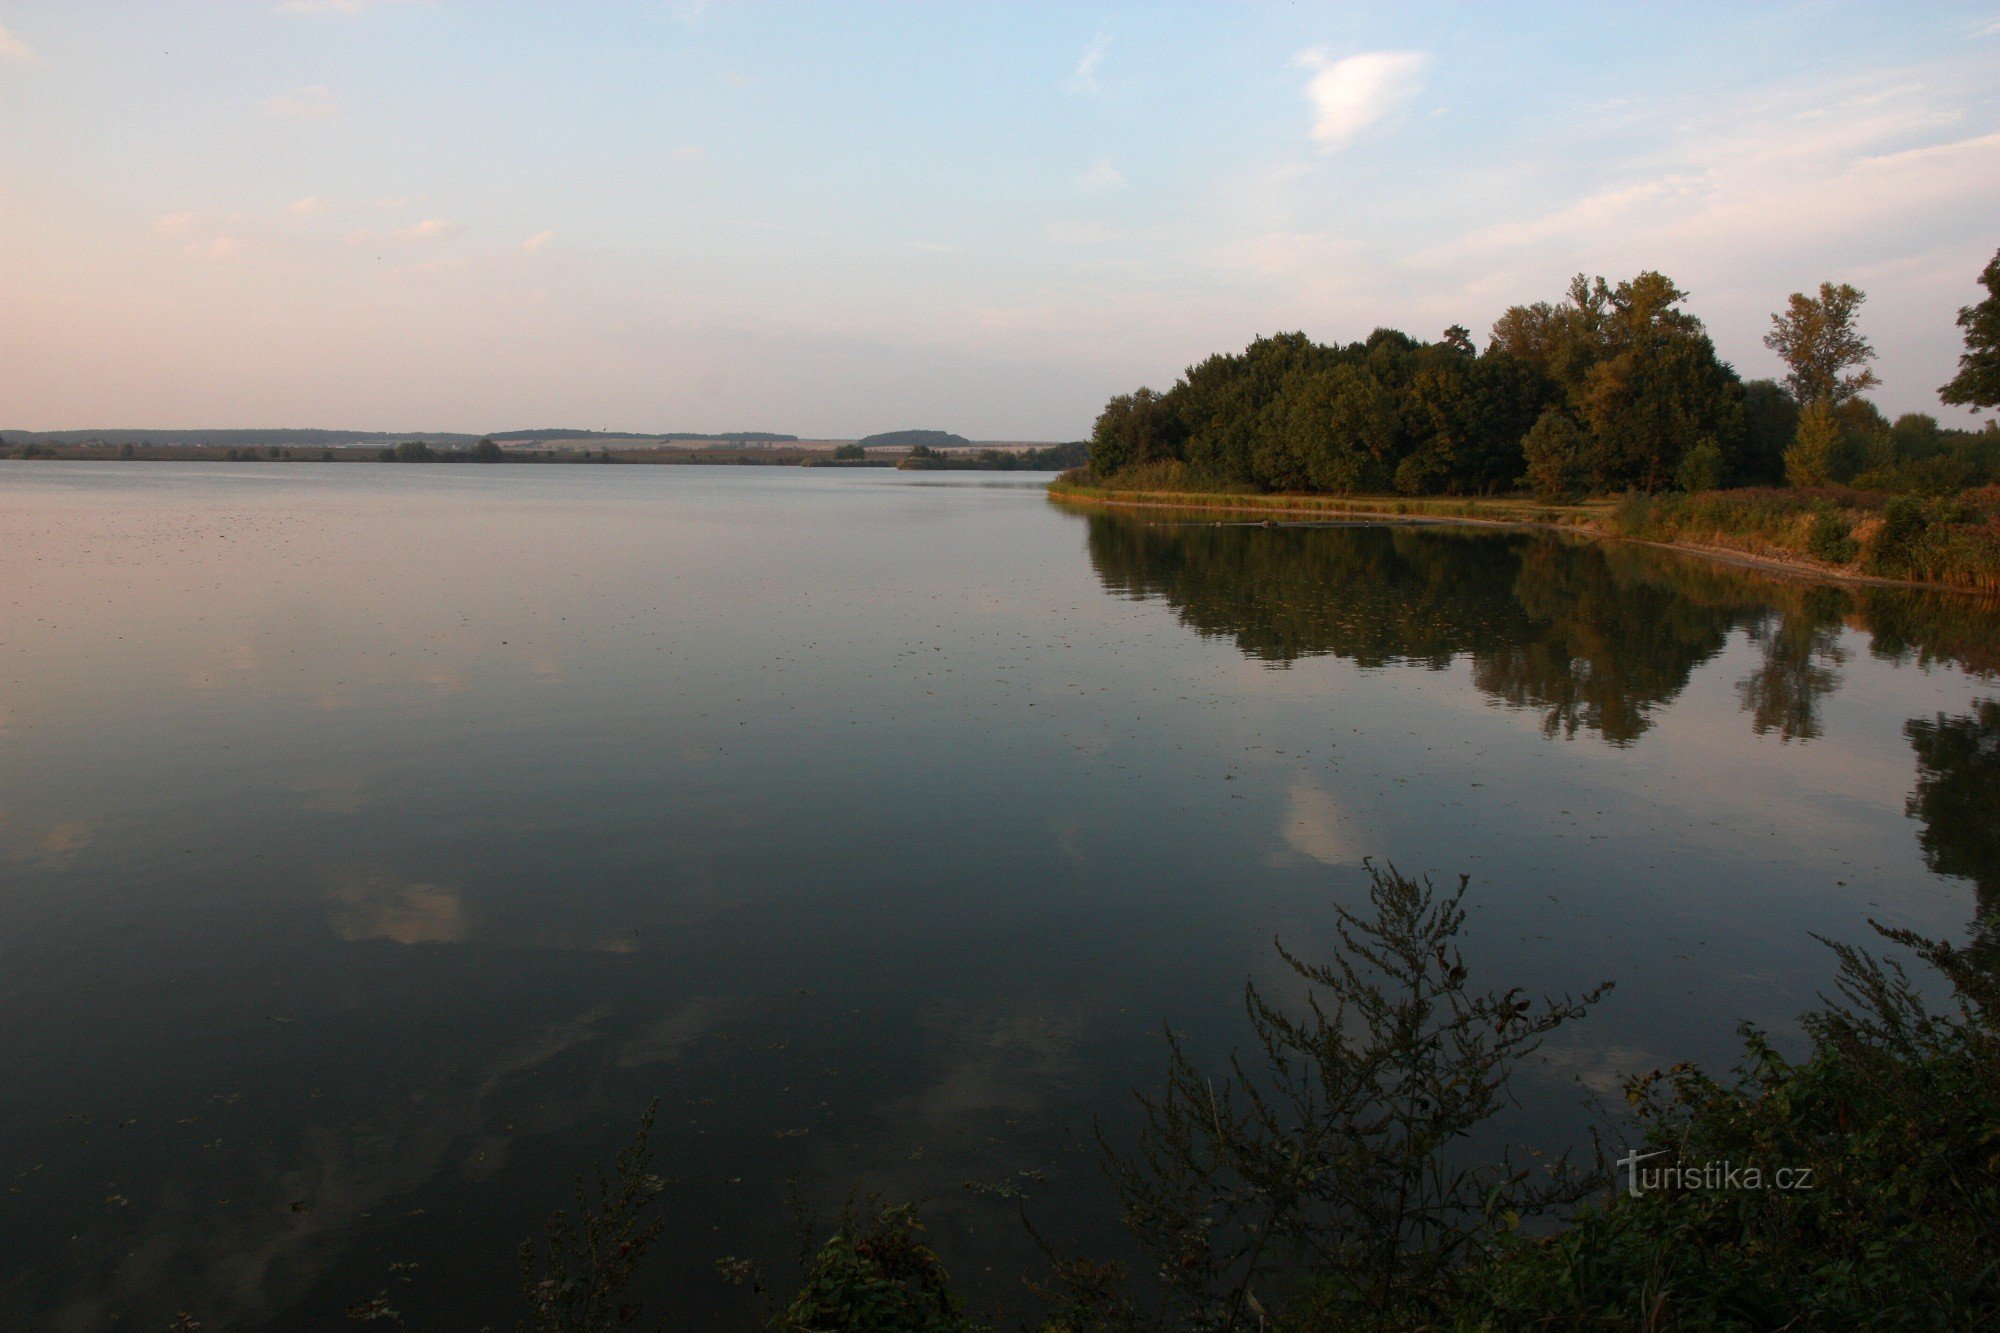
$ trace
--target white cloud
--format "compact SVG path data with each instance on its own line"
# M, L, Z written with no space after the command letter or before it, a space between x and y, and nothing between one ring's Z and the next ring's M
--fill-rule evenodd
M164 234L177 234L186 232L198 216L193 211L185 211L160 216L154 220L152 226L155 231Z
M1108 51L1110 39L1107 33L1100 31L1080 58L1070 78L1068 86L1072 92L1088 95L1099 91L1097 71Z
M264 104L267 111L282 117L303 119L322 118L337 114L339 108L330 89L322 84L298 88L266 100Z
M672 155L676 160L700 160L706 156L705 149L695 145L687 145L675 150Z
M1362 131L1408 101L1419 89L1429 55L1414 51L1379 51L1333 60L1322 47L1300 52L1294 63L1313 71L1306 90L1315 112L1312 135L1330 151L1345 147Z
M292 215L303 217L314 215L323 211L328 207L328 200L317 196L307 196L296 201L287 208Z
M522 244L522 249L531 252L538 251L555 239L556 233L552 230L544 230L526 239Z
M237 238L229 236L220 236L206 244L191 244L184 247L184 254L216 260L230 259L240 253L242 246Z
M25 61L33 61L37 59L35 52L21 39L4 26L0 24L0 59L11 59Z
M407 239L430 239L450 234L458 230L458 224L450 220L441 218L427 218L407 227L399 230L394 234Z
M1095 191L1115 188L1126 184L1126 177L1107 159L1101 159L1077 178L1077 184L1080 189Z

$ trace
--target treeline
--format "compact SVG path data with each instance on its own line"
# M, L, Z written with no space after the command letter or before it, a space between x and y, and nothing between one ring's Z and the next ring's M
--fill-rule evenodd
M920 444L913 447L895 466L904 470L999 470L1061 471L1082 466L1088 461L1088 444L1078 441L1039 448L1013 451L988 448L949 454Z
M1316 343L1301 332L1260 338L1239 354L1215 355L1192 367L1164 394L1145 389L1113 398L1096 422L1090 443L1090 475L1142 486L1303 492L1479 495L1526 488L1548 499L1626 491L1705 490L1726 486L1856 484L1871 488L1939 493L2000 479L2000 431L1949 431L1927 414L1909 414L1891 423L1861 394L1877 381L1866 365L1875 355L1855 325L1863 294L1844 284L1793 296L1766 340L1791 367L1785 383L1743 380L1719 356L1700 319L1684 308L1686 293L1658 272L1614 283L1578 275L1562 300L1512 307L1496 321L1484 351L1456 324L1431 343L1388 328L1342 347ZM1984 275L1993 296L1962 314L1971 362L1980 355L1981 311L2000 304L2000 256ZM1988 383L1951 398L1947 400L1989 407L1998 396Z

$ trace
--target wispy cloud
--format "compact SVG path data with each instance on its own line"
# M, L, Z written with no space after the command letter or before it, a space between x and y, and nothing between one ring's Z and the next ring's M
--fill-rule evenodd
M315 215L325 210L329 205L329 201L319 196L307 196L296 201L287 208L292 215L303 217Z
M405 239L431 239L451 234L459 229L459 224L448 219L440 218L427 218L405 228L400 229L394 234Z
M1407 102L1418 91L1430 57L1422 51L1372 51L1334 61L1323 47L1300 52L1294 63L1313 72L1307 84L1307 96L1314 108L1313 136L1330 152L1346 146L1361 132Z
M1108 51L1110 42L1108 33L1100 31L1080 58L1069 80L1068 86L1072 92L1087 95L1096 93L1100 86L1096 74Z
M529 252L539 251L555 239L556 233L552 230L544 230L533 235L522 242L522 249Z
M696 145L688 145L676 149L672 155L674 159L690 161L703 159L706 155L705 149Z
M272 114L287 118L306 119L330 117L338 113L339 107L330 89L323 85L312 85L295 89L266 100L263 105Z
M1528 216L1492 224L1410 257L1419 265L1581 255L1610 236L1662 255L1791 253L1801 237L1897 236L1923 211L2000 203L2000 133L1965 135L1955 106L1942 105L1916 84L1885 88L1866 82L1842 89L1816 83L1789 96L1748 100L1675 115L1676 133L1652 155L1576 198Z
M242 251L242 243L238 238L226 235L217 237L210 242L190 244L184 247L184 254L215 260L224 260L234 257Z
M192 211L183 211L160 216L154 220L152 226L155 231L164 234L178 234L186 232L196 219L197 215Z
M35 61L37 57L35 52L20 38L4 26L0 24L0 59L8 59L24 61Z
M1107 159L1101 159L1077 177L1078 188L1088 191L1099 191L1111 189L1124 185L1127 178Z

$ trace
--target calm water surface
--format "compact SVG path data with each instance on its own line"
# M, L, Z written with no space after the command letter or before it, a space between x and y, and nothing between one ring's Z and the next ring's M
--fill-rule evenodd
M674 1310L724 1324L756 1308L713 1269L724 1254L760 1259L782 1280L794 1245L789 1196L829 1210L858 1187L929 1200L934 1239L982 1301L1014 1303L1028 1259L1010 1203L964 1186L1023 1179L1047 1229L1083 1248L1106 1245L1114 1222L1087 1149L1090 1123L1129 1124L1128 1088L1157 1082L1164 1021L1210 1058L1240 1042L1243 980L1281 988L1269 942L1323 945L1330 905L1360 896L1363 855L1474 882L1473 961L1497 985L1619 987L1523 1090L1528 1131L1558 1141L1620 1076L1686 1057L1727 1063L1739 1019L1788 1035L1831 971L1811 932L1860 939L1870 915L1960 938L2000 880L2000 623L1969 600L1815 588L1655 553L1510 533L1163 523L1059 509L1030 477L772 469L119 465L0 463L0 1306L31 1327L157 1326L184 1310L216 1326L348 1327L341 1311L387 1287L417 1327L512 1326L513 1255L580 1168L608 1160L654 1097L670 1228L656 1276Z

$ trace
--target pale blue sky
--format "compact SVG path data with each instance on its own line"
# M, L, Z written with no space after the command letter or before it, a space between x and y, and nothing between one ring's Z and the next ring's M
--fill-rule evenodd
M1569 273L1667 271L1746 377L1774 372L1760 335L1787 292L1830 278L1863 286L1888 411L1931 410L1960 348L1953 318L2000 239L2000 5L1039 5L308 0L197 4L0 0L0 427L309 425L475 430L551 424L655 430L769 429L825 437L920 425L991 439L1080 437L1109 393L1171 382L1190 361L1282 329L1345 341L1386 323L1427 337L1458 321L1480 335L1508 304L1558 295Z

